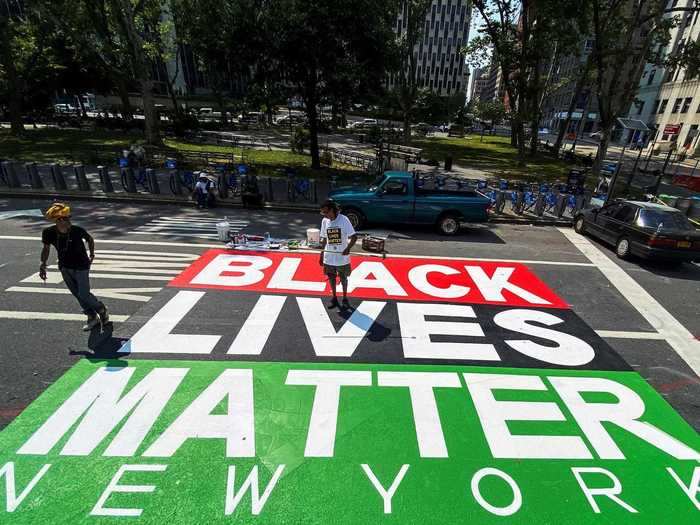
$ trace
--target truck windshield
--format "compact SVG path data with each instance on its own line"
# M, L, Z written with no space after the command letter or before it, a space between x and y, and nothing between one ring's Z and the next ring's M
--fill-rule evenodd
M375 192L383 182L386 176L382 175L381 175L371 183L367 190L369 192Z
M638 220L638 225L642 227L652 228L662 230L691 230L693 227L683 214L679 212L664 211L658 210L641 210Z

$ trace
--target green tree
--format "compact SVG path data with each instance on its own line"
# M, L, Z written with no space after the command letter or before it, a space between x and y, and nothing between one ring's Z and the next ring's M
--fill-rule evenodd
M332 3L319 0L298 1L294 0L269 0L264 24L274 45L273 52L287 82L294 86L303 100L309 124L312 168L320 168L318 137L318 104L334 96L335 80L339 66L344 76L358 77L362 75L379 79L384 77L387 63L391 56L392 28L396 13L394 0L341 0ZM347 96L341 92L339 99Z

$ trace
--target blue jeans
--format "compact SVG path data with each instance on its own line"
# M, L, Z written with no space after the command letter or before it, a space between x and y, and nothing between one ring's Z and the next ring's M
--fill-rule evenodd
M67 268L62 268L61 271L64 281L67 287L73 295L78 301L85 314L89 316L94 316L99 311L104 310L104 305L90 292L89 274L89 270L79 270Z

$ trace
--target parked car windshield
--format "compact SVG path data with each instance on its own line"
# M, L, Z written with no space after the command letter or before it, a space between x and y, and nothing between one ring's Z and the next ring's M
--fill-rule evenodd
M382 175L378 177L370 184L370 185L367 190L369 192L375 192L382 183L384 181L385 177L386 176Z
M693 226L682 213L673 211L647 210L641 210L638 220L638 226L664 230L671 230L675 229L682 230L692 230Z

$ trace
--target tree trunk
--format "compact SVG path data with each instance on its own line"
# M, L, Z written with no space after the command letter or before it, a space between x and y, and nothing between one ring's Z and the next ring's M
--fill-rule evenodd
M405 145L409 145L411 140L411 132L410 123L411 125L410 112L405 110L404 109L403 116L403 136Z
M122 118L127 121L133 120L133 109L130 102L128 86L126 81L120 77L117 79L115 79L119 96L121 101L121 108Z
M16 136L21 135L24 131L24 127L22 119L22 95L23 91L20 87L21 80L17 77L17 71L12 57L10 55L6 68L8 76L9 92L9 112L11 127L11 134Z
M318 117L315 99L310 99L306 101L306 111L309 122L310 140L310 151L312 162L312 169L320 169L320 160L318 138Z
M601 138L596 156L594 162L592 169L593 176L599 175L602 164L606 156L611 134L612 124L608 124L607 126L602 126L600 130L601 134ZM612 188L609 189L612 191Z
M146 143L150 145L160 145L161 143L159 132L159 116L154 105L153 92L153 82L149 79L141 79L141 87L145 124L145 135Z

